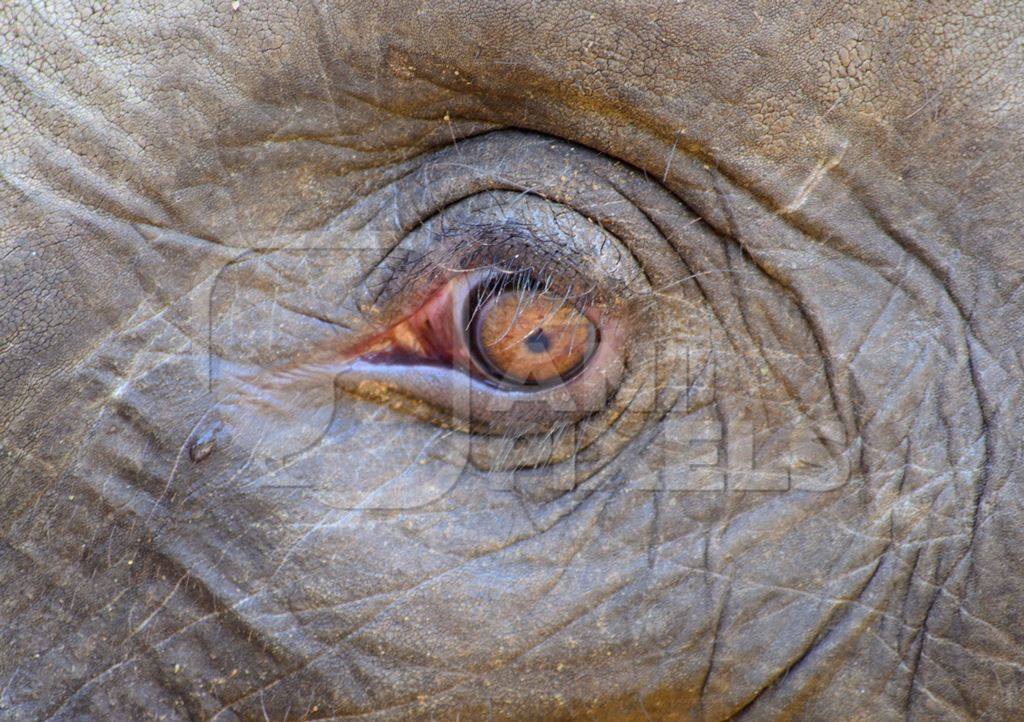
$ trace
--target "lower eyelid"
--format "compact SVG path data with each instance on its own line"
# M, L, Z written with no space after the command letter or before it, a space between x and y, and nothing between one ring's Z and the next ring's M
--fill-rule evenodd
M557 423L571 423L603 409L609 389L614 389L615 380L589 385L577 381L539 391L521 391L495 388L460 371L434 366L400 366L375 364L357 360L348 366L335 380L339 387L358 396L376 399L390 398L398 405L445 428L467 428L479 433L517 434L543 433Z

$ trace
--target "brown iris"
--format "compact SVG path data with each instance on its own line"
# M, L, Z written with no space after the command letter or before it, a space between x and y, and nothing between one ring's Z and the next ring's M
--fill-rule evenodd
M472 340L478 354L490 372L500 380L521 385L548 385L566 380L575 374L588 360L597 343L597 332L593 323L578 309L564 299L535 291L518 289L501 292L485 300L476 310L473 321Z

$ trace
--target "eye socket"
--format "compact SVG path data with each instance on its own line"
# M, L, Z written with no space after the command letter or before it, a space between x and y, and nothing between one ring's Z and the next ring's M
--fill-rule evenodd
M545 188L531 161L523 167L532 174L505 191L499 178L487 183L498 188L454 198L438 197L439 206L419 207L406 223L385 233L393 219L382 215L385 230L368 227L366 250L328 249L339 261L321 267L342 269L358 258L353 275L319 274L288 296L309 332L299 337L282 335L278 323L269 337L284 353L273 356L277 346L254 347L250 336L238 336L244 348L261 352L254 369L223 365L215 370L217 388L245 418L254 443L262 444L268 428L288 429L288 436L274 435L291 445L300 425L311 434L350 405L382 408L388 418L408 418L431 425L451 447L441 454L457 465L468 461L477 470L516 469L538 473L572 457L572 475L587 467L599 468L642 429L666 395L664 383L677 357L664 351L669 319L690 318L682 314L665 315L667 304L651 294L651 282L660 275L681 276L668 255L663 263L643 264L632 248L659 249L663 241L615 221L604 212L621 206L621 200L590 207L588 198L560 197L558 188ZM540 320L548 316L576 329L559 335L569 341L556 350L550 330L546 333L553 372L502 355L494 340L506 331L487 333L487 319L496 327L507 300L498 291L515 291ZM600 179L581 166L579 188L600 188ZM294 254L299 270L287 277L304 280L309 269L301 263L308 253ZM272 267L278 256L258 256L252 267ZM338 317L338 330L326 335L321 322ZM239 406L231 401L238 387L252 402ZM422 197L411 186L400 195L413 201ZM519 183L527 181L544 193L527 192ZM266 419L273 412L283 420L272 427ZM465 193L460 182L452 192Z
M477 467L540 466L605 441L603 431L648 404L647 357L654 344L627 344L627 338L657 338L655 309L647 300L646 276L615 235L572 209L545 198L500 190L474 194L444 208L442 214L409 232L380 259L373 252L355 291L338 286L337 291L351 295L353 310L343 332L326 336L314 320L330 316L319 309L306 317L313 320L307 342L277 363L258 362L254 369L234 367L218 373L218 387L229 400L244 394L255 440L266 426L261 420L271 411L295 419L311 419L310 409L332 415L342 399L371 403L473 439L470 456ZM542 360L516 354L502 344L510 325L529 345L548 345ZM307 296L329 303L338 295L321 291ZM290 338L287 350L302 343Z
M548 387L569 381L583 369L592 357L599 342L599 331L593 322L571 301L522 282L510 287L506 284L495 288L483 283L469 295L467 307L467 341L475 361L490 378L504 384L526 387Z

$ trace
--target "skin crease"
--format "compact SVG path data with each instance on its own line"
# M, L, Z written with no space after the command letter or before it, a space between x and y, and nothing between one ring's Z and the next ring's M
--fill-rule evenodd
M1024 268L1023 255L1024 65L1020 3L744 3L340 2L2 6L0 21L0 719L916 719L1016 720L1024 706L1024 448ZM827 361L827 392L856 455L856 479L829 493L592 494L561 507L527 494L516 512L478 486L460 485L437 507L371 512L327 510L307 494L252 492L259 470L226 440L231 424L211 425L206 348L212 287L224 268L254 249L325 245L339 216L356 228L381 214L402 219L419 198L377 193L407 182L424 157L452 153L423 186L434 192L454 165L529 167L556 191L577 192L572 164L583 158L640 205L656 197L682 200L723 242L701 256L709 268L752 263L762 274L735 287L711 274L702 288L726 334L755 348L810 348ZM338 468L425 483L439 472L410 462L401 443L433 428L372 402L338 404L336 439L322 454ZM670 246L693 267L695 242L662 211L649 213L661 241L636 241L634 254ZM355 255L332 254L339 275L356 265ZM597 204L612 226L625 207ZM339 310L333 321L360 323L359 313ZM776 289L759 306L755 284ZM666 260L654 270L685 276ZM813 330L799 336L793 317Z

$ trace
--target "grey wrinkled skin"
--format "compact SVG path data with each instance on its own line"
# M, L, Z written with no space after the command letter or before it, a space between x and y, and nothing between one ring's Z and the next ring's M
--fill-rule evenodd
M403 2L10 3L0 9L0 720L599 719L1015 720L1024 714L1024 19L1020 2L540 2L505 0ZM637 261L662 325L703 318L680 334L634 329L636 352L670 341L716 358L701 387L679 365L639 367L653 393L607 421L612 429L549 464L505 463L490 439L442 427L386 403L341 392L301 413L286 404L256 427L215 381L256 354L281 358L326 333L344 334L366 320L350 292L432 212L489 190L559 202L611 232ZM720 448L806 420L831 431L816 451L843 483L747 489L733 467L722 487L693 492L630 483L689 461L674 425L693 411L687 387L705 391L699 405L721 428ZM550 480L569 463L577 476L560 492Z

